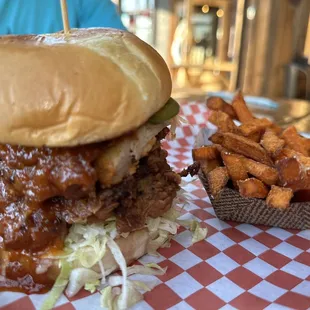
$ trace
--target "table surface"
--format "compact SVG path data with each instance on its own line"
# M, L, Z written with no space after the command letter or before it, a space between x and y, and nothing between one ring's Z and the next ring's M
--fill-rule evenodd
M285 120L299 119L297 122L291 123L296 127L299 132L310 132L310 103L309 101L290 99L274 99L279 105L277 109L258 108L256 107L250 108L254 113L266 116L272 118L276 123Z
M289 120L293 118L299 118L308 115L308 116L299 121L294 124L299 132L310 132L310 102L305 100L293 99L273 98L273 100L279 104L278 108L272 108L252 106L250 104L249 107L253 112L253 113L273 119L275 122L279 122L283 120ZM191 93L179 91L174 94L174 97L182 102L194 101L203 102L205 101L206 95L202 94L200 90L195 93L194 91L190 92Z
M136 279L141 279L155 285L154 289L144 295L145 299L132 309L150 310L171 309L171 310L210 309L310 309L310 230L301 231L250 225L232 222L224 222L216 218L214 211L206 194L199 181L187 179L188 183L184 187L189 197L189 203L184 207L182 219L195 219L204 227L208 227L208 234L206 239L193 245L191 243L191 233L186 229L181 227L177 236L172 240L171 247L160 249L158 257L145 256L138 261L142 263L155 262L164 267L168 267L166 275L157 277L153 276L132 276ZM209 114L204 104L193 102L182 105L181 113L190 123L177 130L177 140L164 142L169 154L168 160L173 167L178 170L191 163L191 148L200 129L206 126L206 120ZM46 296L38 295L26 296L22 294L6 293L0 293L0 309L5 310L21 309L26 310L39 309ZM100 296L99 291L93 294L83 291L72 299L62 296L57 305L59 310L86 309L100 309L99 300Z

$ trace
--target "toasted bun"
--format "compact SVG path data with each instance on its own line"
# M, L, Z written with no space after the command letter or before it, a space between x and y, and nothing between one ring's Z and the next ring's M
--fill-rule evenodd
M127 238L120 238L116 240L117 243L125 258L128 266L129 265L147 253L147 246L150 240L149 233L147 229L143 229L137 231L131 232ZM119 269L119 265L118 265L109 249L108 249L105 255L102 260L106 275L108 275L115 271ZM100 268L97 264L93 269L97 272L100 272Z
M171 94L171 78L165 62L154 49L130 33L112 29L95 28L91 29L73 29L68 37L61 33L36 36L0 36L0 110L1 114L0 129L0 143L19 144L27 146L72 146L111 139L136 129L144 123L165 104Z

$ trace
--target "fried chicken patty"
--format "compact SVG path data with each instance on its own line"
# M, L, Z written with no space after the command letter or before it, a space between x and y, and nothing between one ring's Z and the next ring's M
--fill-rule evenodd
M167 152L161 149L159 140L167 134L166 128L161 133L156 136L155 143L148 155L139 160L135 174L129 174L120 182L109 187L101 185L95 163L99 156L105 151L106 145L102 143L72 148L51 149L46 147L38 148L13 147L9 145L0 145L0 191L0 239L5 250L25 250L33 252L38 252L65 238L69 224L99 221L103 221L112 216L116 216L118 231L123 232L129 232L143 227L147 217L159 217L169 209L179 188L180 176L172 171L166 160Z

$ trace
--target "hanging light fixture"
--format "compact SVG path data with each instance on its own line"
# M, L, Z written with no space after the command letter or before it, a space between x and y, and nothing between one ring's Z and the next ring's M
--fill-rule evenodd
M218 9L216 13L217 17L220 18L224 16L224 12L223 9Z
M209 5L203 5L201 10L203 10L201 11L205 14L208 13L210 9Z

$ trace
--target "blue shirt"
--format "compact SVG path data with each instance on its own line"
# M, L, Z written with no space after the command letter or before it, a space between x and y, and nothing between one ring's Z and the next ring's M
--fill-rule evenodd
M0 35L11 34L37 34L57 32L63 29L60 2L59 0L0 0ZM71 29L72 28L104 27L108 27L120 29L125 29L117 12L116 7L110 0L67 0L68 12Z

